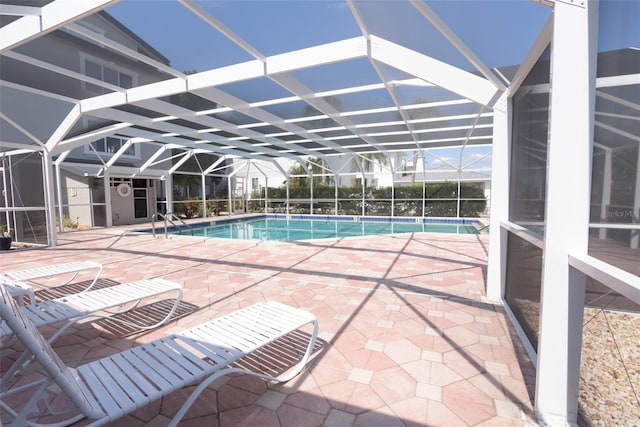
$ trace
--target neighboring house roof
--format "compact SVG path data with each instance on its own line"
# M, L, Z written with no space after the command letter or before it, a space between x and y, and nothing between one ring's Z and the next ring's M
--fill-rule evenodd
M139 51L147 56L153 57L155 59L167 65L170 65L170 60L166 57L144 40L105 11L101 11L97 14L102 17L111 24L118 28L121 31L134 40L139 46Z
M417 172L415 180L417 181L434 182L457 181L460 179L460 181L491 181L491 170L464 170L460 172L453 170L431 170L424 172ZM410 176L406 176L405 178L397 181L403 182L412 180Z

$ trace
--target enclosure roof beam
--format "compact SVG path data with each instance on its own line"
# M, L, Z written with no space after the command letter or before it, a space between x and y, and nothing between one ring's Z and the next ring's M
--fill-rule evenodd
M51 148L50 152L54 154L80 147L103 137L112 135L113 134L120 130L131 126L131 124L122 122L111 125L74 137L61 141Z
M172 104L168 102L155 99L136 102L135 104L164 114L176 116L208 127L231 132L275 146L288 150L293 148L310 155L314 153L302 147L293 146L275 138L265 137L265 135L242 127L217 118L199 114L194 111ZM229 139L200 131L196 131L198 137L205 135L216 138L218 142L254 150L263 153L286 157L289 155L275 149L262 147L237 140L230 141Z
M451 65L376 36L371 35L371 57L376 60L407 73L420 78L437 86L480 104L491 107L491 103L499 92L493 83L484 78Z
M473 51L459 38L457 34L448 27L433 11L423 0L410 0L410 2L449 42L473 64L480 73L491 82L492 82L497 89L503 92L506 91L506 87Z
M209 145L208 147L215 148L215 152L226 153L234 152L243 157L255 156L254 153L263 154L270 154L282 157L287 157L295 160L299 157L289 153L283 153L276 150L264 149L263 147L256 147L248 143L244 143L240 141L231 141L227 138L211 134L200 133L195 129L182 126L119 110L111 109L98 110L90 113L95 116L110 120L119 121L126 121L132 125L138 125L157 130L164 136L177 136L182 135L200 138L200 141L191 141L197 146ZM235 149L237 148L245 148L253 151L253 153L243 152ZM212 146L206 143L212 143L225 144L216 147ZM183 139L175 141L179 144L179 141L187 141ZM257 149L262 148L262 152Z
M65 25L68 23L89 15L110 5L120 0L85 0L81 1L73 0L56 0L42 7L39 14L30 14L22 17L0 28L0 52L6 51Z
M184 156L173 165L173 167L168 170L168 174L172 174L177 170L188 160L193 156L196 154L192 151L185 151L185 152Z
M222 156L219 158L211 165L206 169L203 172L205 175L213 171L216 167L222 163L227 159L226 156Z
M143 172L152 165L155 161L159 157L168 149L167 145L163 145L159 147L159 149L154 152L147 160L147 161L143 163L138 170L138 174Z
M197 154L211 154L230 157L231 156L246 158L247 154L238 151L231 148L223 147L216 147L205 144L198 144L193 141L183 139L171 134L160 135L150 131L129 127L119 133L124 135L146 139L146 141L142 140L133 141L137 143L150 142L166 143L168 149L192 150ZM270 157L255 154L252 158L263 160L270 162L274 160Z

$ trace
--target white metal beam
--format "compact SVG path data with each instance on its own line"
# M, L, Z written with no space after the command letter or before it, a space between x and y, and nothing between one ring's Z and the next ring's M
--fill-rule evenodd
M177 0L184 6L191 11L201 19L224 35L227 38L259 60L264 62L265 57L256 49L215 18L195 2L191 0Z
M39 68L55 73L81 81L85 82L114 91L124 92L125 89L116 85L111 84L95 78L93 78L81 73L69 70L65 68L43 61L12 51L7 51L2 53L3 56L32 65Z
M381 145L372 138L361 133L353 122L341 115L341 112L325 100L316 96L312 91L299 81L289 74L284 73L269 76L270 78L284 88L298 96L319 111L325 114L334 121L348 129L356 137L361 139L380 151L385 150L377 147ZM344 153L353 153L348 147L342 147L337 144L332 144L333 148ZM313 139L311 130L306 130L306 135ZM327 145L328 138L322 138L324 145Z
M6 51L65 25L68 23L83 18L120 0L85 0L81 1L71 0L56 0L40 8L40 14L28 15L22 17L0 28L0 52Z
M345 153L351 153L350 151L336 144L331 143L327 144L324 139L314 135L309 135L306 129L294 124L290 123L279 117L260 108L252 107L240 100L214 87L193 91L198 95L217 103L224 105L233 105L232 109L262 121L299 135L304 135L304 138L321 144L325 144L338 151ZM295 148L296 150L309 155L316 155L314 152L291 141L284 142L273 138L266 138L265 141L272 144L282 146L289 149ZM239 129L231 131L237 133L242 133ZM252 138L262 139L256 136L252 136Z
M92 115L115 121L126 121L131 124L139 125L157 130L165 135L169 134L175 136L182 135L199 138L203 142L198 145L205 147L205 142L217 143L226 145L215 148L215 151L225 154L234 153L242 157L248 157L252 154L235 150L235 148L245 148L261 154L271 154L277 156L290 158L297 160L298 156L271 149L265 149L263 146L260 151L254 145L240 141L231 141L227 138L207 133L199 133L198 130L162 121L158 121L150 118L119 110L111 109L106 109L92 112ZM162 104L162 101L155 100L153 101L146 101L157 105ZM198 142L192 141L192 145L197 146ZM213 152L214 152L214 147L207 147Z
M264 134L227 122L223 120L205 115L201 115L196 112L164 101L154 99L136 102L136 104L148 109L169 115L173 115L206 126L238 134L253 139L264 142L275 147L279 147L287 150L293 148L292 144L287 144L283 141L276 138L265 137ZM225 143L267 154L287 156L276 149L261 147L248 143L243 143L237 140L229 141L229 139L206 133L211 137L217 138L217 142ZM218 90L211 88L200 92L196 91L195 93L206 98L210 90ZM313 153L301 146L298 151L311 155ZM197 137L202 137L202 133L197 133Z
M507 250L507 231L502 228L501 223L509 220L509 197L510 155L512 116L512 105L511 100L505 92L503 96L504 108L494 110L491 178L490 223L489 248L487 274L486 296L491 300L498 301L503 298L506 280Z
M27 16L25 15L41 16L41 7L28 6L16 5L0 4L0 15L11 16Z
M446 63L373 35L371 35L371 57L376 60L464 97L485 106L490 106L491 102L499 91L495 87L492 82Z
M226 160L226 156L222 156L219 158L211 165L206 169L203 172L205 175L212 172L218 166Z
M368 45L365 37L356 37L352 38L330 43L271 56L266 58L266 73L272 75L306 68L319 66L364 57L368 54Z
M183 157L174 164L173 167L168 170L168 173L171 174L175 173L181 166L195 154L193 151L186 151Z
M94 41L100 45L108 47L123 55L156 68L176 77L184 78L185 74L176 70L169 66L137 51L123 45L102 35L92 31L85 27L75 24L68 24L65 28L71 32Z
M475 66L478 71L490 81L494 84L497 89L503 92L506 91L506 87L497 77L471 49L459 38L455 32L451 30L423 0L410 0L411 4L450 42L471 64Z
M76 104L69 112L57 127L53 134L49 138L46 144L46 150L52 153L55 148L60 142L66 133L73 127L80 117L80 110L79 105Z
M547 176L541 299L535 404L535 410L543 425L577 425L581 347L585 284L584 274L570 267L568 260L569 254L587 255L589 243L589 221L591 194L591 176L595 101L598 1L586 2L583 8L557 1L554 10L554 23L551 58L552 85L550 94L547 166ZM569 167L572 173L565 173Z
M515 93L518 89L533 67L537 62L543 52L551 42L553 26L553 14L550 14L534 43L531 47L523 62L518 68L509 85L508 91L511 93ZM548 85L546 90L548 94Z
M45 144L36 137L30 132L26 129L13 120L5 114L0 111L0 117L7 122L33 142L41 147L45 147Z
M139 169L139 173L143 172L153 164L157 158L161 156L167 149L167 145L161 145L158 150L151 155L143 165L141 165Z
M0 87L5 87L40 96L72 104L76 104L79 103L79 100L54 93L41 90L7 81L5 80L0 80Z
M56 154L82 146L92 142L103 137L111 135L117 132L117 131L132 126L128 123L118 123L116 124L110 125L81 135L57 142L50 150L52 154Z
M221 147L216 147L205 144L197 144L193 141L187 140L174 136L165 136L146 130L131 127L119 132L130 137L135 137L144 138L150 141L167 144L168 149L173 148L185 150L192 150L195 154L204 153L213 154L223 156L247 157L247 153L240 152L231 148ZM260 155L256 155L251 157L271 162L272 158Z

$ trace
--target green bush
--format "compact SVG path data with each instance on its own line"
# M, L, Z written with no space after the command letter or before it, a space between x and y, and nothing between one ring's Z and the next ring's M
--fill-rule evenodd
M183 202L183 215L188 219L197 217L202 216L202 203L198 202Z
M394 216L422 216L455 217L457 209L458 182L445 182L424 185L425 208L423 213L423 188L422 184L410 186L399 186L394 188ZM483 189L473 184L460 183L460 194L463 199L479 199L477 200L460 200L460 217L476 217L483 213L486 207L486 202ZM365 187L365 215L380 216L391 216L391 209L392 187L377 188ZM338 214L361 215L363 194L361 186L338 187ZM307 182L303 185L291 185L289 199L301 199L306 200L310 198L310 189ZM314 186L314 199L334 199L336 187L318 184ZM268 188L269 199L286 199L286 187ZM290 205L291 211L309 211L306 203L292 204ZM275 212L284 212L285 204L277 204L270 202L270 208Z

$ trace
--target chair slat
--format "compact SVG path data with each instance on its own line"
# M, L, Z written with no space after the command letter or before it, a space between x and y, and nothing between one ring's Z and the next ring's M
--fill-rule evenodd
M160 391L159 387L149 382L140 372L144 373L144 370L140 367L133 365L133 359L129 358L125 358L122 354L117 354L109 358L119 370L126 373L127 375L151 401L161 397Z
M130 396L130 400L137 403L142 402L149 403L150 401L147 394L143 392L137 382L131 380L131 378L127 375L127 371L123 371L120 366L117 365L114 358L103 358L100 363L104 368L105 375L110 375L119 386L122 389L126 390L126 395Z
M311 353L317 334L317 323L314 317L302 311L279 304L261 303L218 318L176 334L153 341L89 363L75 369L67 368L55 354L50 346L1 284L0 313L9 326L25 343L44 367L46 371L70 397L85 415L96 420L95 424L104 424L188 385L203 381L175 418L181 418L197 396L211 381L228 372L243 372L267 379L278 380L259 372L229 367L235 362L254 351L308 324L313 324L313 333L308 343L306 351L292 372L285 375L281 380L287 380L300 371ZM278 365L277 355L264 358L268 364Z
M89 269L102 268L101 264L91 261L75 261L66 263L54 265L38 267L22 270L6 272L5 275L13 280L19 280L28 281L60 274L73 273Z
M103 367L98 363L93 363L83 366L82 372L82 378L94 398L96 403L100 406L105 414L115 414L118 416L124 415L124 411L122 409L113 398L111 394L104 384L108 380L104 375ZM111 393L119 391L111 389ZM91 371L90 375L86 374Z

